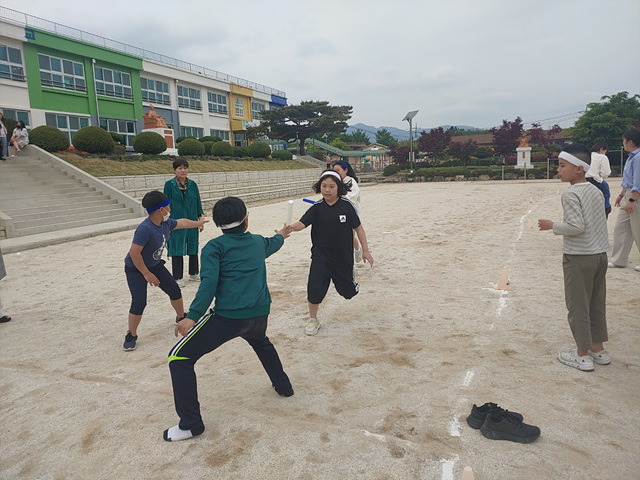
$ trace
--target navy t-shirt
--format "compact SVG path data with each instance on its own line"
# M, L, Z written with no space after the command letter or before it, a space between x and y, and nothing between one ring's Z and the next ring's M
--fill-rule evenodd
M170 236L170 232L177 226L177 221L171 218L157 226L147 217L136 229L132 243L143 247L141 253L142 257L147 268L151 268L156 266L161 263L164 249ZM128 252L125 261L125 267L136 268Z
M334 205L329 205L322 199L310 207L300 220L306 226L312 225L311 235L312 243L312 259L321 259L336 265L353 265L353 232L361 223L353 203L342 196Z

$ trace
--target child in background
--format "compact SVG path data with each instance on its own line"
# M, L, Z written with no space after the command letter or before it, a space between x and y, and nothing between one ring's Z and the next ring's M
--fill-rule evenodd
M124 351L135 351L137 339L137 329L147 302L147 284L155 287L159 286L169 296L178 320L184 318L183 300L180 289L172 276L165 267L162 258L164 248L173 229L199 228L209 221L202 218L197 221L185 219L174 220L170 218L170 203L167 196L157 190L146 193L142 200L142 206L148 211L148 216L136 229L130 250L125 259L125 272L132 299L128 320L128 329L123 346Z
M572 185L562 194L563 222L555 222L542 219L538 221L540 230L553 230L554 234L563 236L563 267L566 305L568 310L568 320L577 348L558 354L558 360L564 364L585 371L594 371L594 363L604 365L611 363L610 357L603 344L608 338L606 316L606 287L607 253L609 246L603 195L600 190L586 180L585 174L589 169L591 158L589 150L581 144L573 144L565 147L559 155L558 175L561 180Z
M605 211L607 218L612 209L610 202L610 189L608 184L605 179L611 174L610 162L606 154L608 149L606 144L599 142L594 145L591 149L591 161L590 166L586 174L586 180L591 183L602 191L604 198Z
M349 188L349 190L346 195L346 198L350 200L354 205L356 209L356 213L360 216L360 190L358 184L358 178L350 164L342 161L338 161L333 164L333 170L339 173L342 180ZM353 239L355 254L355 262L358 263L362 261L362 250L361 250L356 236L354 231Z
M310 318L305 328L306 335L315 335L320 327L317 315L319 306L327 293L331 280L340 295L349 300L358 293L359 287L354 278L353 230L360 241L364 261L373 266L373 258L369 252L366 234L353 203L345 197L349 190L338 173L332 170L324 171L319 180L313 187L315 193L321 193L323 198L310 207L300 220L291 225L293 231L300 231L312 224L311 237L312 242L311 255L311 263L308 280L307 295Z
M169 365L173 387L175 407L180 420L178 425L164 431L163 438L167 441L184 440L202 434L205 428L200 412L194 366L201 357L236 337L241 337L249 343L259 358L271 381L273 387L280 396L289 397L295 393L283 368L276 350L266 335L267 321L270 311L271 299L267 284L265 259L280 249L291 231L291 227L286 225L271 238L265 238L248 232L248 215L246 207L241 198L227 197L218 201L213 208L213 220L222 230L223 234L207 243L201 254L202 265L200 286L186 318L176 325L176 336L180 333L183 337L169 354ZM214 297L215 303L213 310L204 316Z

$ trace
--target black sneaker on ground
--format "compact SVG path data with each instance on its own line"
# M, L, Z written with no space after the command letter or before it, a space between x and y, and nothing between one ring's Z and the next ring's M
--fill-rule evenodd
M477 429L481 428L485 421L488 414L493 411L502 411L507 412L512 415L521 420L523 419L522 415L518 413L514 412L510 412L501 408L497 404L493 403L486 403L479 407L474 404L472 408L471 413L467 418L467 422L472 428Z
M273 387L280 396L289 397L294 395L294 391L292 387L291 386L280 391L274 386L272 385Z
M138 336L134 336L129 332L128 331L123 345L123 349L126 351L131 351L135 350L136 346L136 343Z
M5 316L0 317L0 323L5 323L11 321L11 317L5 315Z
M522 418L518 418L512 412L494 410L487 415L485 422L480 428L481 432L486 438L498 440L507 440L520 443L530 443L536 440L540 435L540 431L539 427L523 423Z

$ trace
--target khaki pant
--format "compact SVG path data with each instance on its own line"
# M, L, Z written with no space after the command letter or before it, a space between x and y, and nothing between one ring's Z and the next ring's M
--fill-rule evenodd
M618 266L628 267L628 257L634 241L640 252L640 206L637 201L631 214L627 213L624 209L632 190L626 190L624 198L621 202L614 229L613 240L613 247L610 262Z
M563 266L566 304L568 311L568 321L578 349L590 350L593 343L604 342L608 340L606 317L606 286L607 256L606 252L601 254L587 255L563 255Z

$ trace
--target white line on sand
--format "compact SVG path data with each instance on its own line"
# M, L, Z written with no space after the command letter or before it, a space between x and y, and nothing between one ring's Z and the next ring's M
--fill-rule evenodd
M463 381L463 385L464 387L468 387L472 379L475 374L471 371L467 371L467 372Z
M441 459L442 467L442 480L454 480L453 471L455 465L459 459L459 458L456 454L453 459Z

